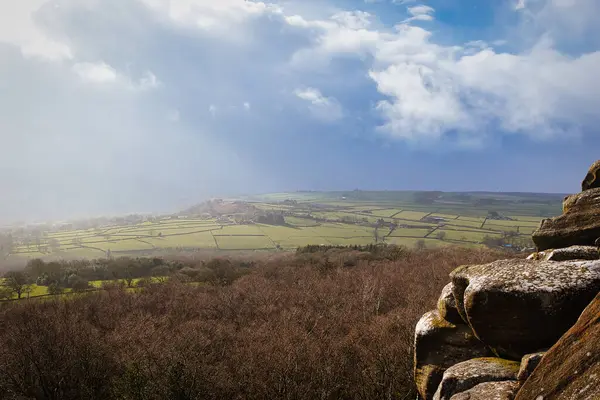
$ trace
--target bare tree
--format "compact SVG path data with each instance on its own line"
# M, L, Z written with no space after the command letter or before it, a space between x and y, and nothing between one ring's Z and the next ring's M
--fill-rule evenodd
M25 272L21 271L10 271L5 274L4 279L4 286L10 289L12 293L16 294L19 300L23 294L29 292L31 289L31 281L29 277Z

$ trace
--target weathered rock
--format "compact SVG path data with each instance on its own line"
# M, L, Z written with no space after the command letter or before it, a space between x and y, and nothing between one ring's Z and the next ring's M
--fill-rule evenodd
M517 377L520 382L525 381L533 372L539 363L545 353L546 352L537 352L539 353L528 354L524 356L521 361L519 372Z
M600 235L600 188L594 188L578 194L567 197L563 204L563 215L550 219L543 219L539 228L533 233L532 238L538 250L539 251L562 248L576 245L593 246Z
M453 293L452 283L448 283L443 289L438 302L438 310L441 317L446 320L454 324L463 324L465 323L459 313L457 308Z
M600 188L600 159L591 166L586 176L582 182L582 192L593 188Z
M535 253L526 258L530 260L553 261L583 260L596 260L600 259L600 249L595 246L572 246L567 248L555 249L551 249Z
M519 382L513 381L500 381L496 382L488 382L479 384L468 390L452 396L450 400L513 400L519 388Z
M542 399L547 400L595 400L600 399L600 294L599 294L584 311L574 326L546 353L533 373L523 386L515 399L519 400Z
M463 324L455 325L443 319L436 309L425 314L418 323L415 330L414 372L417 389L423 400L431 400L442 378L444 371L449 367L463 361L477 357L483 357L491 355L491 351L475 337L468 326Z
M600 193L600 188L594 188L587 191L574 194L565 197L563 204L563 212L566 213L581 211L584 211L592 209L598 209L599 205L599 201L598 197Z
M549 348L573 325L581 312L600 290L600 261L557 261L501 260L487 264L460 267L451 273L457 307L463 319L468 322L476 336L493 350L496 355L505 358L519 360L526 354Z
M476 358L455 365L449 368L444 372L442 380L434 396L434 400L450 400L455 394L466 391L482 383L496 381L504 381L511 380L516 381L519 368L518 362L495 358Z

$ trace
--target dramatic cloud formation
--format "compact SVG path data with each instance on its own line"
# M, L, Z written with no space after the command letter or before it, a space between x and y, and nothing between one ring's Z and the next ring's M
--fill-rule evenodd
M432 31L409 24L414 20L430 21L433 8L421 5L408 8L411 17L391 31L367 29L369 16L361 14L362 25L338 24L327 21L302 21L294 19L298 25L319 27L321 32L316 44L311 51L303 50L299 53L304 59L311 60L351 53L359 57L369 54L373 59L369 74L386 100L380 101L377 107L387 121L382 128L393 137L427 142L452 132L458 132L458 140L472 144L486 139L486 135L502 133L521 133L539 139L579 134L581 124L591 123L600 101L597 80L592 78L594 66L600 65L600 52L592 51L580 54L571 54L555 46L561 33L553 29L556 24L586 26L585 10L593 15L600 5L589 1L582 7L574 1L557 0L547 2L535 12L531 11L526 15L538 24L539 33L533 45L514 53L498 52L490 45L481 41L445 46L436 44ZM500 125L501 131L491 128Z
M462 27L482 20L478 10L463 7L461 11L473 13L468 21L451 19L447 1L371 0L341 1L151 0L22 0L0 4L0 140L0 174L5 194L0 219L171 209L195 202L205 196L340 185L354 187L375 182L361 163L383 166L387 171L414 171L406 166L415 160L440 161L439 152L471 150L473 164L486 152L509 157L528 142L513 143L514 138L546 142L548 154L565 150L564 143L572 143L578 151L596 143L600 92L594 69L600 64L600 32L595 21L600 5L596 0L506 0L488 13L497 13L506 25ZM403 187L413 183L404 175L378 174L377 187ZM381 156L382 147L397 152L386 161ZM422 176L435 176L434 167Z

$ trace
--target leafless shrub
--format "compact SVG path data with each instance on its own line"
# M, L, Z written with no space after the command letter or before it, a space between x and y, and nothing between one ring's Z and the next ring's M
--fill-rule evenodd
M39 301L30 300L0 304L0 397L8 399L112 399L144 400L163 399L413 399L416 395L412 382L412 341L415 322L424 312L432 308L451 270L459 265L491 261L507 255L499 252L449 248L439 250L417 251L402 250L391 260L354 251L334 251L276 257L259 261L243 275L231 260L210 261L194 267L210 276L212 284L186 284L177 279L146 286L139 291L106 290L70 298Z

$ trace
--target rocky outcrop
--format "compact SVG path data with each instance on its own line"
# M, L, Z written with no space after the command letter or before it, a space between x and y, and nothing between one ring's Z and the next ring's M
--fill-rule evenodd
M538 251L550 249L564 248L575 245L594 246L597 239L600 238L600 220L598 216L600 212L600 188L595 188L566 198L563 205L564 213L560 216L550 219L546 219L542 221L539 228L533 233L532 237Z
M417 325L415 340L415 378L421 400L585 400L600 399L600 160L592 166L582 185L584 192L565 198L562 216L542 221L533 238L539 251L526 259L501 260L489 264L461 266L450 274L451 282L443 290L438 300L437 309L424 315ZM488 357L491 351L497 358Z
M488 382L479 384L468 390L455 395L450 398L450 400L513 400L519 388L519 382L515 381L500 381L498 382Z
M477 358L459 363L449 368L444 372L442 380L433 398L435 400L450 400L454 395L468 390L481 383L497 381L505 381L509 380L516 381L520 363L496 358Z
M462 318L457 308L455 299L453 293L453 284L449 282L444 288L438 300L438 311L441 317L446 320L452 323L457 324L464 324L465 322Z
M584 191L595 188L600 188L600 159L591 166L586 176L582 182L582 191Z
M524 356L521 361L519 372L517 376L517 379L522 382L526 380L533 372L541 360L545 352L537 352L539 353L528 354Z
M600 290L600 261L588 261L542 262L526 260L502 260L487 264L462 267L451 273L457 307L462 316L468 323L476 336L493 350L496 355L518 361L526 354L548 348L558 340L563 333L573 325L578 316Z
M545 399L586 400L595 400L600 399L600 293L585 310L576 323L544 356L531 376L527 379L518 395L516 400Z
M418 392L425 399L431 399L436 391L446 369L451 366L469 359L491 355L490 351L475 337L469 327L463 324L455 325L443 319L436 309L424 315L417 324L415 337L414 374Z
M585 260L596 260L600 259L600 249L595 246L570 246L570 247L558 249L553 249L534 253L527 258L528 260L551 261Z

